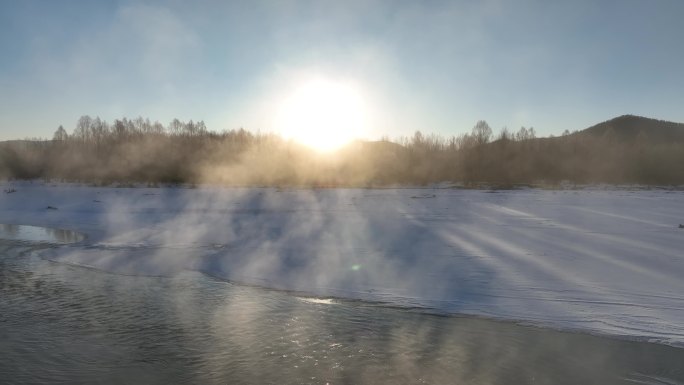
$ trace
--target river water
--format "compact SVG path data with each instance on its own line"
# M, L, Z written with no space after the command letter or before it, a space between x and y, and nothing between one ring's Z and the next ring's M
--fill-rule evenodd
M26 241L17 236L0 241L0 384L52 383L87 384L129 383L286 384L357 384L361 383L416 384L532 384L684 384L684 349L649 343L626 341L469 317L447 317L364 302L308 297L304 295L233 284L188 271L170 278L119 275L40 259L35 251L61 243L83 240L78 235L52 231Z

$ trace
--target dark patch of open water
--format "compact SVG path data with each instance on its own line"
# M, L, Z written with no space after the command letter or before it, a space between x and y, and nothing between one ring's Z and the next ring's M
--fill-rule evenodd
M684 383L684 349L649 343L628 341L550 330L470 317L442 317L356 301L307 298L286 292L236 285L189 272L170 278L124 276L46 261L36 257L32 251L53 245L5 239L0 244L0 383L84 383L165 383L354 384L365 383L418 384L422 383L517 384L611 384L615 383L668 384Z
M0 239L5 240L13 240L40 243L55 243L59 244L68 243L74 243L82 241L86 238L83 235L77 232L69 230L35 226L26 225L4 224L0 224Z

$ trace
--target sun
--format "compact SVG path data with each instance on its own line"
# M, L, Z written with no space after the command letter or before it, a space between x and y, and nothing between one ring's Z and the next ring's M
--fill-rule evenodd
M332 151L341 147L353 140L362 136L366 128L366 114L364 102L359 91L350 84L321 78L316 78L303 83L281 102L275 120L276 129L287 139L291 139L320 151Z

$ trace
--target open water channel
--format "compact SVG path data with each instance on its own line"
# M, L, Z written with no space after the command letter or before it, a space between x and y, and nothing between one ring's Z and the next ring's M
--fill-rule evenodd
M684 349L644 342L627 341L470 317L446 316L358 301L320 298L221 281L190 271L171 277L124 276L40 259L36 251L64 243L84 241L81 235L62 230L3 225L0 229L0 384L50 383L89 384L129 383L286 384L452 384L464 383L473 384L684 384Z

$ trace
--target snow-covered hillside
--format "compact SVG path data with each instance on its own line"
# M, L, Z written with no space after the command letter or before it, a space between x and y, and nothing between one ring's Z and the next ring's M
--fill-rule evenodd
M11 184L18 191L0 196L0 223L38 225L78 230L89 236L85 242L42 251L44 258L128 274L170 275L187 268L238 282L309 292L321 296L339 296L429 308L439 312L469 314L523 321L553 327L650 340L684 347L684 230L677 227L684 222L684 191L581 190L575 191L518 190L493 192L452 189L336 189L213 188L101 188L33 183Z

